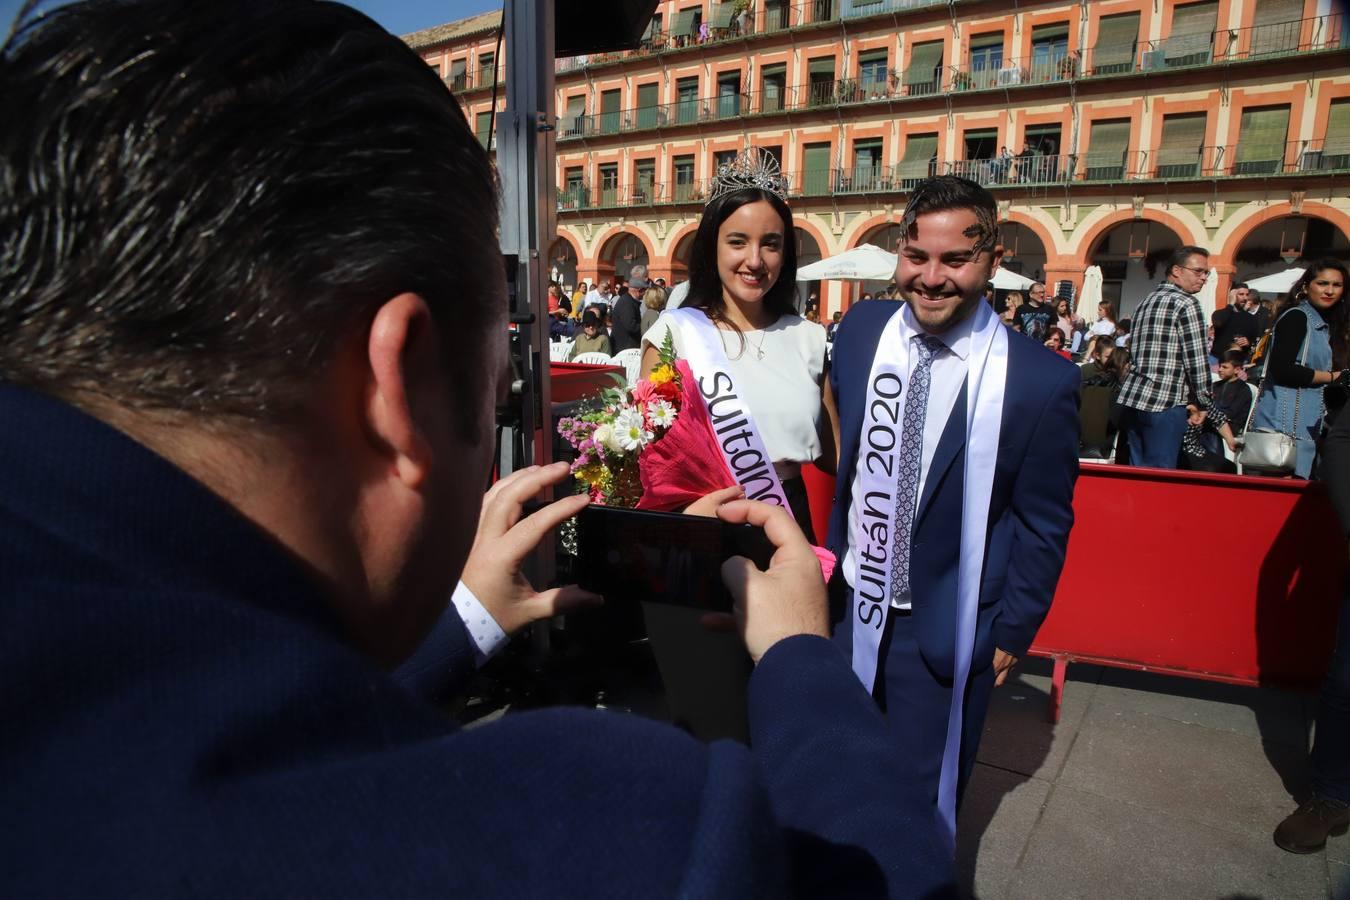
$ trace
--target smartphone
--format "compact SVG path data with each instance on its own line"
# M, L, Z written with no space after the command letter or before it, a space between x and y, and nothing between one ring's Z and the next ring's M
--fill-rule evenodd
M731 556L744 556L762 569L767 569L775 549L759 526L727 523L717 518L591 505L577 516L577 582L581 587L604 595L608 604L648 601L722 612L730 612L734 601L721 579L721 564Z

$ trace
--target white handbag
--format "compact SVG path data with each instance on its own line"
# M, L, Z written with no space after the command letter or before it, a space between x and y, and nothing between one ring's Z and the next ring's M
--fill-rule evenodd
M1252 471L1270 474L1291 474L1296 470L1297 442L1293 436L1274 429L1258 428L1247 430L1242 437L1243 445L1237 456L1237 461L1244 471ZM1302 389L1295 389L1294 418L1295 428L1299 419L1299 402ZM1261 386L1253 412L1259 403L1264 390L1266 379L1269 375L1267 366L1266 376L1262 378ZM1272 327L1266 360L1273 351L1274 331ZM1301 362L1305 366L1309 342L1305 340Z

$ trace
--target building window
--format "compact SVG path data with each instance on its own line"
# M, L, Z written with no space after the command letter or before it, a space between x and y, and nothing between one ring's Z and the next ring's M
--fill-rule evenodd
M457 92L465 90L467 85L466 67L467 63L466 59L462 58L451 61L451 69L449 77L449 83L452 90Z
M617 163L607 163L598 165L600 185L600 202L602 207L612 207L618 204L618 190L619 180Z
M650 128L665 124L664 117L658 107L659 91L659 84L653 83L639 85L637 89L637 113L636 123L638 128Z
M775 112L783 110L785 105L784 99L786 91L786 66L782 64L762 67L761 106L761 112Z
M1200 2L1174 7L1171 33L1165 42L1164 59L1166 66L1173 67L1208 64L1212 58L1218 6L1217 0L1204 0Z
M1032 39L1031 82L1038 83L1063 80L1076 74L1074 67L1074 60L1068 55L1068 42L1069 26L1066 22L1033 27Z
M1099 24L1097 43L1090 53L1088 63L1092 75L1102 75L1129 72L1134 69L1138 44L1140 13L1135 12L1102 17Z
M845 172L841 182L841 188L845 190L864 191L876 190L880 186L882 178L883 138L869 138L855 141L853 147L853 166L851 171Z
M613 134L618 133L620 126L621 89L615 89L601 92L601 104L599 128L603 134Z
M937 153L938 147L938 133L922 133L908 136L903 157L897 168L897 176L903 189L910 190L917 186L918 182L937 173L938 165Z
M1155 160L1155 178L1182 178L1195 177L1200 174L1202 150L1205 138L1207 114L1199 113L1164 116L1161 137Z
M821 143L809 143L804 146L803 155L802 192L808 196L825 196L831 191L831 146L829 142Z
M1285 158L1290 107L1286 105L1243 109L1241 117L1239 138L1232 173L1238 175L1273 174L1282 172Z
M567 98L566 103L566 110L562 124L562 137L568 137L580 136L586 133L585 100L585 95L578 95Z
M489 149L490 133L492 126L492 114L490 110L485 112L478 112L475 117L475 134L482 146Z
M953 173L985 185L1001 180L998 176L997 144L998 136L997 129L973 129L965 132L963 136L964 159L953 162Z
M699 81L697 76L678 79L676 85L677 104L676 111L676 119L680 124L695 122L698 118L698 103Z
M673 163L674 197L677 202L692 200L697 198L697 192L695 184L695 157L691 155L675 156Z
M1087 150L1084 156L1085 178L1091 181L1104 181L1113 182L1122 181L1125 175L1129 142L1132 125L1129 119L1095 120L1091 125Z
M1004 33L1000 31L971 36L969 44L970 52L969 68L962 78L962 73L955 74L953 87L957 89L985 89L997 86L1003 69Z
M717 172L723 165L727 165L733 162L738 155L738 151L734 150L714 151L713 158L713 171L715 176Z
M485 86L489 86L493 83L495 74L495 55L492 53L484 53L479 55L479 77L477 86L481 87Z
M779 145L772 145L770 146L761 146L759 149L764 153L770 156L778 166L780 171L783 171L782 154L782 147Z
M1288 54L1298 49L1302 27L1303 0L1256 0L1251 39L1250 53L1251 57Z
M916 44L912 51L909 65L905 74L905 87L908 95L922 95L938 93L940 85L944 46L942 40Z
M862 53L859 57L859 80L862 93L867 99L880 99L886 97L889 91L888 65L889 61L888 50L882 49Z
M717 78L718 90L716 113L719 119L735 118L742 113L741 93L740 92L741 76L739 71L720 73Z
M1061 171L1060 152L1062 144L1062 130L1059 124L1028 126L1025 130L1022 147L1016 155L1011 176L1020 181L1034 183L1054 182L1059 180Z
M579 166L564 168L564 186L559 206L560 209L582 209L589 205L584 180L584 168Z
M651 203L654 198L655 172L655 160L651 158L637 161L635 165L635 185L632 195L633 202L647 204Z
M1303 168L1338 169L1350 169L1350 99L1334 100L1330 105L1327 129L1320 147L1316 143L1303 154Z
M809 80L808 91L811 105L819 105L833 102L834 96L835 68L835 61L834 56L811 59L808 62L808 76Z

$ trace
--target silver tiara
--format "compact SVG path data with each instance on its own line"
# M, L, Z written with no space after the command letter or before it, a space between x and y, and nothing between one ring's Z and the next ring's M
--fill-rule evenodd
M748 188L757 188L769 192L786 201L788 184L786 177L782 174L777 160L768 152L753 146L747 148L730 161L719 166L713 179L706 205L729 193Z

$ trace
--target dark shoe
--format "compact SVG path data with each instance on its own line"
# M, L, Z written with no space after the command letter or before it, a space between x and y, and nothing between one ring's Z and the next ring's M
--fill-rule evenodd
M1278 826L1274 833L1274 841L1281 848L1292 853L1305 854L1317 852L1324 848L1328 835L1343 835L1350 826L1350 805L1327 798L1315 796L1304 803Z

